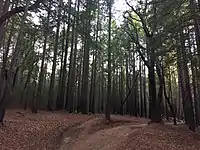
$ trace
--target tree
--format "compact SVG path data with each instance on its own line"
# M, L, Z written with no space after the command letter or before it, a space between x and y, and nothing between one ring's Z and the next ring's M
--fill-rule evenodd
M38 86L37 88L35 101L36 105L38 100L39 101L41 95L42 89L44 82L44 76L45 70L44 66L46 53L47 49L46 46L47 48L47 44L49 29L49 22L51 11L50 12L51 8L51 2L49 2L48 11L47 18L45 19L44 30L44 41L42 56L42 60L40 70L39 77ZM37 112L37 110L34 111Z
M57 10L58 11L57 14L58 12L57 16L58 16L57 20L56 31L54 50L53 63L52 67L52 71L50 81L49 93L48 104L48 110L52 110L52 102L54 97L53 93L54 93L55 75L56 69L57 59L58 47L59 35L60 29L61 15L61 11L63 3L63 1L61 0L59 0L59 2Z
M109 0L107 5L108 5L109 16L108 31L108 75L107 94L106 109L106 119L109 120L110 120L110 116L111 104L111 76L112 72L111 63L111 52L112 54L111 49L111 27L112 11L112 2L113 4L112 0Z
M200 71L199 66L199 20L198 16L199 8L199 1L167 0L160 1L150 0L126 1L127 8L123 14L124 19L120 22L115 16L114 1L110 0L92 0L62 1L49 0L11 1L0 0L0 47L2 51L0 51L0 106L1 110L0 117L3 121L4 112L11 105L11 101L10 97L15 97L14 106L27 109L31 108L34 113L41 109L54 110L54 98L56 97L56 109L61 110L65 109L70 112L94 113L105 113L105 118L110 120L110 114L116 114L150 118L152 123L160 123L165 119L170 120L173 118L174 125L180 119L184 119L189 128L193 130L199 125L200 115L200 106L199 97L200 93L199 80Z
M7 99L8 94L10 94L13 90L16 80L16 76L18 72L19 69L20 59L22 56L22 52L21 47L24 34L23 29L24 23L25 25L25 20L27 16L27 12L29 7L28 8L30 1L28 1L26 2L26 6L25 8L23 17L21 21L21 25L17 40L11 61L10 68L5 72L3 73L5 74L3 78L3 84L1 88L0 99L0 122L4 123L3 122L4 116L5 115L5 111L10 103L10 100Z
M147 43L146 41L147 48L143 47L140 43L137 31L138 30L136 26L133 24L131 19L135 20L137 21L138 19L133 18L131 14L128 11L129 17L130 18L125 17L131 24L134 29L136 36L130 35L133 40L136 44L138 48L138 52L145 64L148 68L149 74L148 73L149 83L149 94L150 110L149 115L150 113L151 122L161 122L161 118L160 105L159 101L157 99L156 87L155 70L155 60L156 62L155 48L153 42L155 38L154 33L153 33L156 27L155 26L157 25L153 25L152 28L152 32L149 30L146 22L144 19L144 18L140 12L136 10L133 6L130 5L128 1L126 1L127 4L131 9L137 16L142 25L142 28L145 34ZM148 60L146 60L143 54L140 49L147 51L148 55ZM154 15L156 15L155 13Z
M88 95L88 84L89 68L89 61L90 45L90 39L91 39L90 35L91 19L91 15L92 1L86 0L86 16L87 20L85 20L85 26L84 37L85 39L84 44L84 48L83 65L82 79L81 90L81 98L80 96L81 111L84 115L85 114L87 113Z
M64 55L63 66L61 74L61 80L60 91L58 97L60 97L56 100L58 100L57 105L57 109L62 109L64 108L65 96L65 90L66 86L65 88L66 81L67 65L67 58L68 54L69 40L70 35L71 23L71 17L72 5L72 1L70 0L68 2L68 10L69 12L67 18L67 29L66 33L65 46Z
M11 10L0 16L0 26L8 19L10 18L14 15L21 12L25 12L26 10L26 6L21 6L13 8ZM37 9L40 5L40 3L44 3L44 0L36 0L35 3L28 7L29 12L31 10Z

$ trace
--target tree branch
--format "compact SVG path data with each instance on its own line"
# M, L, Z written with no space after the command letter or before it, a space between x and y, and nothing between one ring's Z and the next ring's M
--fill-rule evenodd
M138 34L137 29L130 19L124 16L125 19L127 19L134 29L135 31L136 36L135 38L132 34L125 30L125 31L131 38L137 46L138 46L137 51L139 54L145 65L149 68L150 68L150 64L149 63L145 58L143 54L140 50L141 49L146 50L148 49L144 47L140 44L139 39L139 38Z
M143 29L147 37L152 37L153 34L150 32L144 19L142 16L142 14L140 12L136 11L134 7L130 5L128 1L126 0L125 0L127 5L128 5L135 14L139 17L143 27Z
M0 18L0 26L8 19L12 17L14 15L18 13L26 11L25 10L25 6L18 6L20 7L16 7L12 9L6 13L2 16ZM36 2L29 7L28 8L29 12L31 10L33 10L39 7L40 5L40 3L44 3L45 0L36 0Z
M132 91L136 84L138 77L139 73L137 73L134 79L133 84L131 88L128 92L125 99L121 102L120 111L122 109L126 101L128 100L129 96L132 92Z
M141 22L141 20L133 17L130 13L129 11L125 11L124 14L127 14L125 13L129 14L129 17L134 20L140 22Z
M131 38L139 48L138 47L137 50L137 51L139 54L145 65L149 68L150 68L150 64L149 63L145 58L143 54L140 50L139 47L140 48L146 50L148 50L142 46L139 42L135 40L134 36L133 36L127 31L125 31Z

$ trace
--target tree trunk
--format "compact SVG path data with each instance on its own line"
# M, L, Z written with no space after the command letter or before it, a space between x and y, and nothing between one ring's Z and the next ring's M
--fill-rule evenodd
M181 50L181 55L179 51L177 54L178 54L179 67L180 71L181 83L181 87L183 102L184 113L186 122L191 130L195 131L195 123L194 119L193 104L192 96L191 92L190 83L189 75L187 63L187 56L185 50L185 43L183 31L180 32Z
M69 6L68 11L69 11L67 19L68 24L66 33L65 52L63 66L62 75L62 79L60 93L59 100L61 101L58 103L62 104L59 109L63 109L64 107L65 97L66 89L65 91L66 87L66 79L67 69L66 71L67 65L67 59L68 53L69 41L69 37L71 25L71 17L72 5L71 7L72 3L72 0L69 0L68 3L68 8Z
M6 71L5 78L3 80L4 85L0 92L0 110L1 118L0 122L3 122L3 118L4 118L5 111L10 104L11 102L11 100L6 98L10 95L12 93L13 89L13 87L15 80L18 68L20 63L22 50L21 49L22 44L22 40L24 36L23 28L24 26L25 20L27 16L28 6L30 2L29 0L26 2L26 6L23 17L21 21L21 24L18 36L16 45L12 56L11 63L10 67L8 71Z
M79 60L79 64L77 68L78 69L77 73L78 71L78 85L77 89L78 87L77 94L78 92L77 97L77 111L80 112L81 110L81 90L82 84L82 80L81 76L82 78L82 73L83 59L82 57L83 53L84 47L82 47L80 52L79 55L80 55Z
M143 69L143 88L144 96L143 94L144 106L144 116L147 117L148 116L147 113L147 107L146 94L146 68L144 64Z
M0 9L1 11L1 8L2 7L3 10L0 14L0 17L4 15L5 15L5 12L6 14L9 8L10 2L10 0L5 0L4 4L3 1L1 4L2 6L1 5ZM0 24L0 49L2 44L3 38L3 37L5 29L6 26L5 25L6 23L5 22L2 24Z
M55 79L56 67L57 61L58 45L59 35L60 29L61 13L62 6L63 0L59 0L58 9L58 18L56 28L56 33L55 40L54 51L53 62L51 75L50 80L50 84L48 96L48 104L47 109L50 111L52 111L52 105L54 98L54 94L52 93L55 93L54 89L55 83Z
M63 24L62 38L62 42L61 55L61 63L59 75L58 90L57 94L56 107L57 110L61 110L62 109L64 104L63 102L64 101L60 99L62 82L63 65L63 60L65 45L65 24L63 21L64 26Z
M148 73L149 81L149 95L150 111L149 111L151 122L156 123L160 123L161 121L161 114L160 105L160 101L158 101L157 96L156 87L155 70L155 68L154 70L156 58L155 51L153 45L153 37L148 37L149 51L149 59L150 65L148 69L149 75Z
M111 73L112 75L111 60L111 52L112 54L111 45L111 28L112 12L112 2L113 1L109 0L108 4L109 14L108 32L108 78L107 93L106 109L105 116L106 114L105 118L108 120L110 120L110 116L111 102L111 77L112 79L111 75L112 77Z
M142 78L142 60L140 59L139 69L140 73L140 80L139 78L140 84L140 102L141 106L140 104L141 115L139 116L144 117L144 107L143 94L143 89L142 84L143 86L142 81L143 83Z
M73 86L74 86L73 83L74 85L73 81L74 76L71 75L73 75L72 73L74 72L71 72L75 69L71 67L73 67L74 55L75 52L73 51L75 50L74 47L74 42L75 30L75 26L76 20L74 16L73 21L72 29L71 44L70 60L69 67L68 78L67 85L66 94L66 98L65 109L69 111L70 113L73 112L74 99ZM75 7L76 9L76 4Z
M34 114L38 113L38 101L36 99L36 94L35 96L36 92L36 89L35 91L37 84L36 86L36 81L34 81L31 83L32 89L32 102L31 100L32 104L32 113L36 113ZM27 103L27 101L25 104L26 107Z
M78 30L77 32L79 25L79 14L80 4L80 0L78 0L76 16L76 21L74 35L75 33L75 42L74 53L73 57L72 72L72 82L71 80L72 88L72 92L70 93L76 93L76 85L77 87L75 80L76 82L75 73L76 75L76 70L77 54L78 38ZM75 102L74 107L75 105L75 110L77 110L77 100L78 100L74 95L75 99L75 101L74 99Z
M87 1L86 8L86 17L87 17L85 29L85 34L84 49L83 66L82 78L81 95L81 112L84 114L86 114L88 110L87 111L88 107L87 109L88 103L88 95L89 93L88 88L88 84L89 68L89 61L90 45L90 37L91 39L90 35L91 21L91 2L89 1Z
M45 27L46 26L45 30L44 28L44 42L42 55L42 59L40 69L39 77L38 86L36 92L36 100L39 101L40 99L41 94L43 86L44 80L44 76L45 70L44 66L46 53L46 49L48 37L48 33L49 21L51 10L50 12L51 6L51 2L49 2L48 11L47 19Z

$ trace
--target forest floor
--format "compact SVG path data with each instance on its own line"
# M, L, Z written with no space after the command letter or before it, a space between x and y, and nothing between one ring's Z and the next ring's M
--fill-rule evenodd
M160 124L155 124L147 125L148 121L147 119L125 116L111 115L112 122L105 121L102 115L93 116L77 114L69 114L65 112L57 112L51 113L42 111L37 114L33 114L29 111L15 110L10 110L6 112L5 125L0 127L0 150L50 150L122 150L178 150L198 150L200 146L200 130L196 133L191 132L183 123L176 126L170 124L166 125Z
M63 140L60 147L60 150L200 150L200 132L196 133L189 131L187 126L181 123L175 126L171 123L161 124L152 124L148 125L148 120L140 118L124 116L111 116L112 120L111 122L106 121L103 117L99 117L91 119L85 122L77 127L72 128L63 134Z
M39 111L38 114L33 114L29 111L17 110L8 110L6 113L5 117L4 126L0 126L0 150L51 150L55 150L59 148L62 135L65 132L70 128L88 120L92 118L92 116L73 114L69 114L65 112L51 112Z

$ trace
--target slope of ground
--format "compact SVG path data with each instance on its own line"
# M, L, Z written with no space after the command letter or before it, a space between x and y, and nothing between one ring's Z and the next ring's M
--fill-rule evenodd
M81 122L86 121L91 118L91 116L81 115L68 114L63 112L56 112L52 113L48 112L40 112L37 114L32 114L31 112L25 111L14 110L10 110L6 113L5 122L5 126L0 127L0 149L5 150L32 150L41 149L39 150L46 149L50 150L53 149L57 149L59 142L59 138L63 132L69 128L69 127L74 126Z
M145 150L143 149L150 150L176 150L174 149L183 150L198 150L200 146L200 135L196 133L193 133L186 128L188 127L182 124L176 126L172 125L168 125L156 124L147 125L148 120L144 119L141 119L133 117L128 117L112 116L112 122L108 122L100 117L90 120L75 128L69 132L64 133L64 139L60 148L60 150Z
M132 130L133 128L137 129L147 125L148 120L134 117L122 116L114 116L113 114L111 123L107 121L102 117L97 117L86 122L81 125L77 128L74 128L68 131L64 134L64 137L60 150L109 150L113 150L117 149L118 144L124 140Z
M103 116L99 115L95 117L91 116L74 114L68 114L64 112L56 112L52 113L46 112L40 112L37 114L33 114L27 111L16 112L20 110L11 110L6 113L5 126L0 126L0 149L5 150L27 150L44 149L53 150L57 149L64 150L140 150L144 149L149 150L176 150L174 149L183 150L198 150L200 146L200 135L197 133L193 133L186 128L188 127L182 124L177 126L172 125L152 124L147 126L148 120L140 118L124 116L124 117L115 115L111 116L112 120L111 122L106 121Z
M153 125L146 126L135 131L130 132L128 136L120 144L120 145L117 150L122 150L120 149L127 150L133 149L142 150L146 149L149 150L199 150L200 144L200 137L199 133L194 133L188 130L186 125L181 125L175 126L171 125L151 124Z

